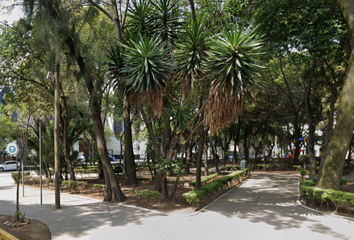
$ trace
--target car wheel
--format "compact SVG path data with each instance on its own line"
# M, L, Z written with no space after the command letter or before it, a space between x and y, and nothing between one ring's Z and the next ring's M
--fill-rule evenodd
M0 168L0 172L3 172L5 170L2 168Z
M20 169L20 167L17 167L17 171L21 170Z

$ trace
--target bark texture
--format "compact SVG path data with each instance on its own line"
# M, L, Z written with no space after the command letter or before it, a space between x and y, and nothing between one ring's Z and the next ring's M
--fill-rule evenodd
M327 156L322 169L321 177L318 182L317 186L326 189L338 189L340 185L340 181L342 173L346 155L354 129L354 99L352 96L352 92L354 88L354 53L353 49L354 43L354 13L353 2L350 0L337 0L348 26L352 40L351 44L352 46L352 50L350 55L350 59L340 99L340 103L336 125L330 142L327 149Z

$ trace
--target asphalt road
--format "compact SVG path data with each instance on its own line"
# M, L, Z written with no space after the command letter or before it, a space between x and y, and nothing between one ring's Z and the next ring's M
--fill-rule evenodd
M118 204L106 204L99 201L65 194L61 194L62 209L54 210L54 192L44 191L44 205L39 205L39 193L38 189L29 188L25 189L26 196L21 198L21 211L26 212L26 216L40 220L48 225L52 233L53 239L140 239L146 240L151 239L157 240L161 239L172 240L178 239L191 240L201 239L205 240L226 239L297 239L346 239L354 239L354 220L341 218L312 211L300 206L296 202L298 194L298 175L258 173L238 188L234 189L198 214L191 216L168 215L148 210L129 207ZM14 214L15 189L9 173L0 175L0 214Z

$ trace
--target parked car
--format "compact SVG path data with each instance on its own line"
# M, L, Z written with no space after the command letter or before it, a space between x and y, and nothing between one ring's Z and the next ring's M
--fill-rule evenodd
M0 172L6 171L9 170L19 170L20 166L20 163L16 161L5 161L4 163L0 163Z

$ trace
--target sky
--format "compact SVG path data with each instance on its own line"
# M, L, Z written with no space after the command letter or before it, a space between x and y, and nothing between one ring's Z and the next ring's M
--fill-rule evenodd
M10 6L13 4L19 3L21 1L17 0L0 0L0 22L8 21L8 24L12 24L13 22L18 20L20 17L24 16L22 9L20 6L16 6L11 12L12 13L8 13L8 10L5 8Z

